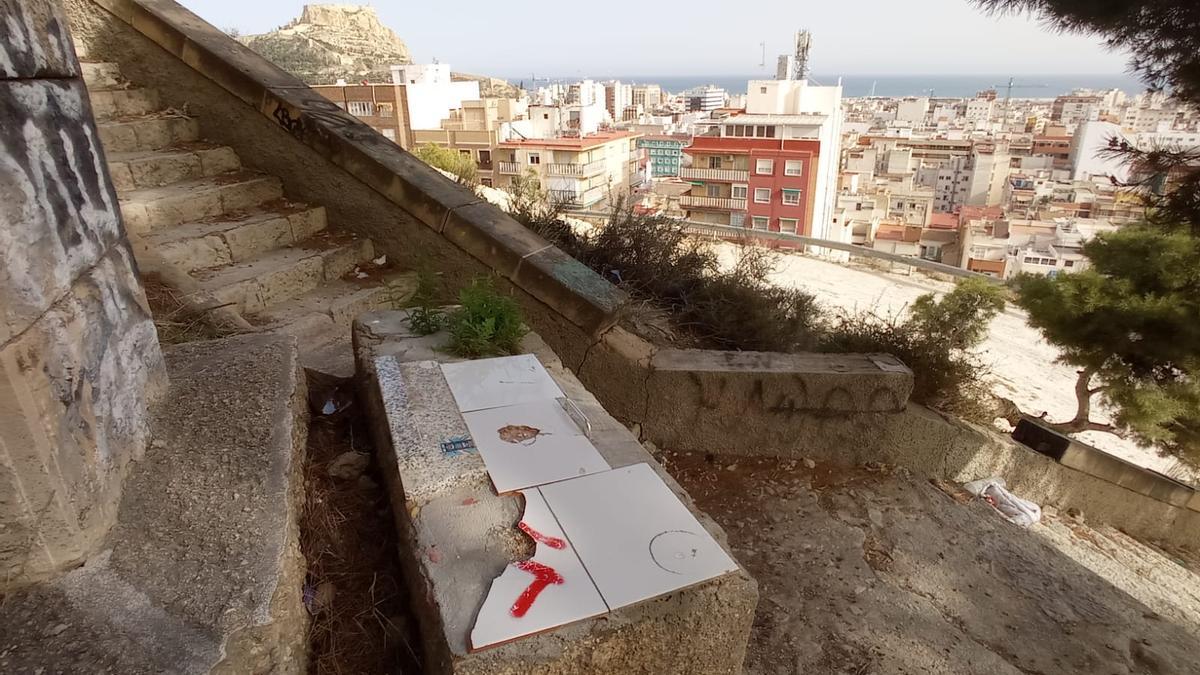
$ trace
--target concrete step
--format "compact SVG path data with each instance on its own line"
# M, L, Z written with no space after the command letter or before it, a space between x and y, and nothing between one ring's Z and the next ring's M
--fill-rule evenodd
M239 210L252 208L264 203L283 198L282 187L279 178L243 171L184 181L160 187L139 189L126 193L121 200L121 212L127 228L134 232L143 234L182 223L197 222Z
M118 86L88 89L95 119L101 121L117 118L147 115L160 109L157 89L126 88Z
M231 147L195 142L158 150L134 152L110 152L107 156L111 176L119 193L129 192L139 188L159 187L186 180L200 178L238 170L242 168L238 157Z
M369 311L402 307L410 301L417 288L417 277L415 272L385 272L379 273L372 272L369 279L348 278L332 280L305 294L286 302L277 304L249 318L254 323L275 328L279 331L301 337L306 334L325 331L325 322L315 321L320 325L314 330L312 317L327 317L331 326L346 327L345 334L349 337L349 325L357 315Z
M244 315L262 313L272 306L300 296L327 282L337 280L371 259L374 253L372 242L368 239L357 239L345 234L334 235L324 232L299 243L295 248L278 249L249 262L193 273L204 290L209 290L221 303L233 305Z
M199 139L199 129L196 119L168 112L160 112L141 116L116 118L98 123L99 136L106 153L134 152L160 149L185 142L195 141Z
M81 61L80 66L85 85L89 88L103 88L120 86L123 80L118 63L108 62Z
M0 618L0 671L8 673L302 673L306 671L308 614L304 606L305 561L301 553L298 524L303 512L308 412L305 383L292 339L279 335L249 335L163 347L171 388L154 417L144 459L131 464L116 522L103 551L58 579L5 596Z
M300 346L302 365L308 370L340 378L353 377L354 362L350 328L354 318L364 312L401 307L410 301L417 288L417 275L412 272L371 272L370 280L346 279L329 282L293 300L281 303L258 315L249 318L253 322L273 327L273 331L295 336Z
M296 244L326 229L325 207L313 207L284 200L277 200L252 209L228 213L201 222L189 223L163 229L146 237L147 241L168 261L189 272L196 270L249 262L272 250Z

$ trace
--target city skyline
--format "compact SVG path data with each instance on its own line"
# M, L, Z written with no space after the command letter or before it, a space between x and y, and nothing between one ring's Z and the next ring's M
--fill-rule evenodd
M395 3L374 4L381 21L406 41L415 62L445 61L459 70L513 77L532 72L566 76L605 72L651 73L663 76L726 76L772 71L776 56L789 50L794 29L806 28L814 33L813 70L832 75L902 75L1003 73L1114 74L1127 71L1127 55L1106 50L1097 38L1055 33L1028 16L991 16L964 0L926 0L918 7L880 0L864 0L849 18L840 6L816 6L789 14L787 5L770 0L743 2L735 16L714 2L690 5L687 15L679 15L677 6L616 3L590 15L576 28L563 16L522 15L520 7L497 12L493 5L467 0L450 22L441 6L422 4L402 7ZM184 4L214 25L248 34L265 32L286 24L299 15L305 2L298 0L266 0L249 6L233 0L185 0ZM513 39L520 34L534 39Z

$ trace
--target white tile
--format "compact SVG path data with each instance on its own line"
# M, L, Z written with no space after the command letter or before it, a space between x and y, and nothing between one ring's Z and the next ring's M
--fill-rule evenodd
M442 370L461 412L466 412L565 396L535 356L526 354L521 355L441 364Z
M572 544L608 606L614 609L655 597L736 570L737 566L649 465L639 464L543 486L541 490L551 510Z
M597 472L607 471L610 467L557 400L550 399L530 403L478 410L463 415L476 447L483 459L497 493L503 493Z
M534 488L523 492L526 501L525 510L521 520L522 528L537 542L535 555L528 561L509 565L493 582L475 621L470 637L471 650L476 650L606 613L608 609L567 539L555 520L538 489ZM533 596L531 586L537 579L529 569L534 569L554 580Z

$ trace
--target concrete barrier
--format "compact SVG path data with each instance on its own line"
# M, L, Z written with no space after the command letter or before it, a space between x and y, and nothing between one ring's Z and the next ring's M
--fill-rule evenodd
M528 557L527 546L515 526L522 513L519 497L495 495L479 455L465 451L447 459L438 448L435 440L468 433L437 362L460 360L437 350L447 335L419 337L408 332L405 311L364 313L356 322L354 337L362 398L367 402L378 456L396 511L405 576L419 618L428 673L590 673L703 674L740 673L757 601L757 585L744 569L586 620L477 652L469 650L467 637L491 584L510 562ZM578 404L591 424L590 440L613 469L643 462L651 466L732 557L722 529L702 512L625 427L610 416L540 338L532 334L523 341L523 350L536 355L569 398Z

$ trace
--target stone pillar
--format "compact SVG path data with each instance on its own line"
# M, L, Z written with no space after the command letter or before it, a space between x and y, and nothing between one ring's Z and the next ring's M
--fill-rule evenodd
M80 562L95 551L115 520L123 480L131 461L140 458L148 438L148 406L166 387L166 376L155 330L125 235L81 74L61 9L56 0L0 0L0 175L0 591L51 576Z

